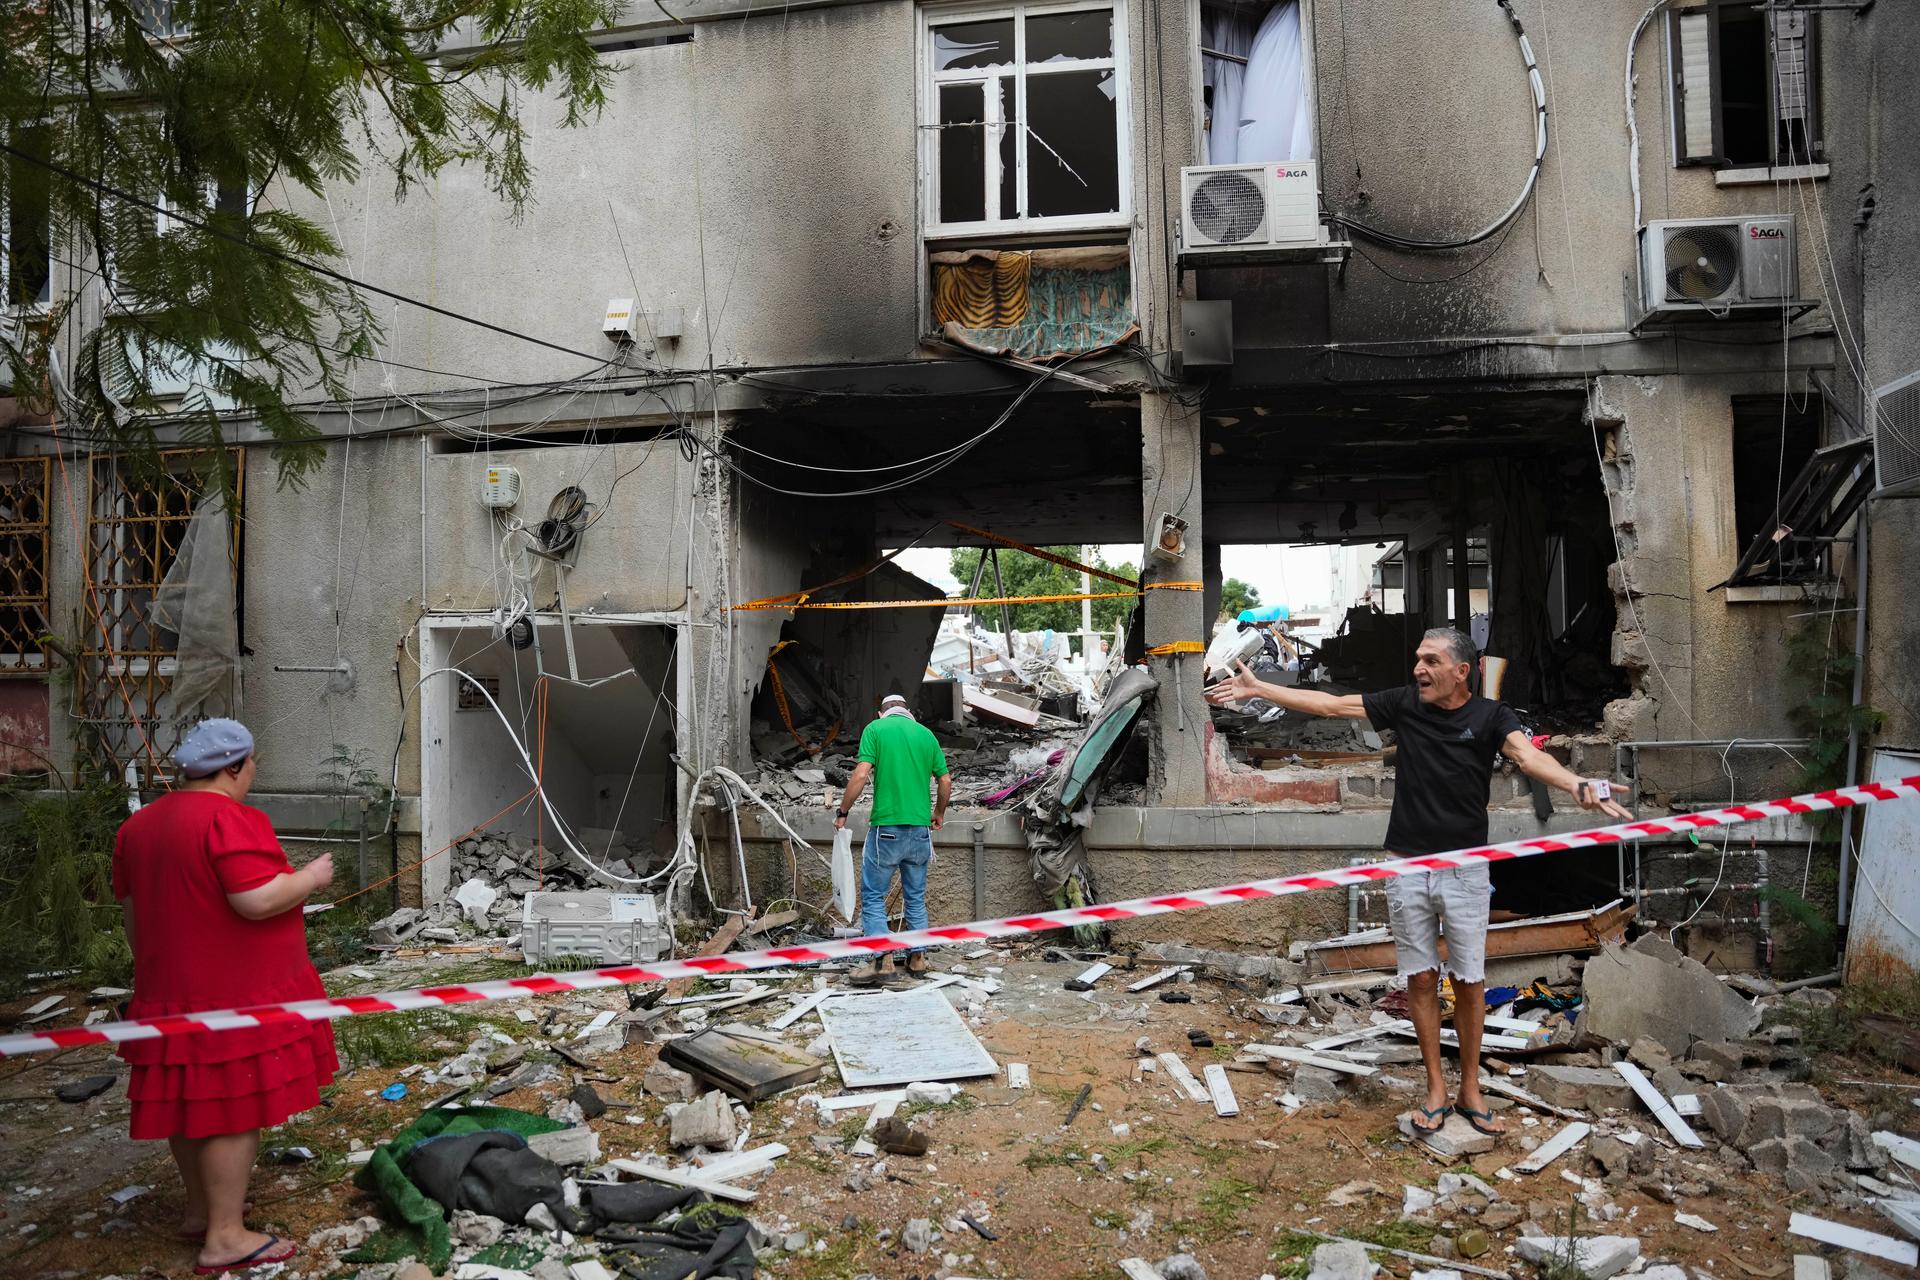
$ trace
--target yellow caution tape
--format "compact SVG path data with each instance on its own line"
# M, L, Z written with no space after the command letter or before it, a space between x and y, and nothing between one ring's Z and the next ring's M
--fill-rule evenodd
M1199 653L1205 651L1205 645L1197 641L1177 641L1145 649L1144 654L1149 657L1170 656L1185 653Z
M1141 590L1131 591L985 597L938 598L913 600L814 602L807 599L807 592L738 604L731 607L734 611L817 609L854 610L938 607L967 607L1135 598L1142 596L1147 590L1160 589L1198 591L1203 588L1200 582L1146 583Z

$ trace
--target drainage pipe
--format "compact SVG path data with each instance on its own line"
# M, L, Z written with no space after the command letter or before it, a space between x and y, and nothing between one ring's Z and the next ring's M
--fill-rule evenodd
M1859 708L1863 701L1867 627L1870 505L1863 503L1856 516L1855 540L1856 614L1854 649L1854 667L1850 708ZM1854 820L1852 813L1843 813L1839 854L1836 923L1843 932L1850 923ZM1859 778L1859 732L1857 718L1850 715L1847 750L1846 785L1856 785Z
M973 889L974 919L984 919L987 915L985 900L986 858L984 823L976 820L972 825Z

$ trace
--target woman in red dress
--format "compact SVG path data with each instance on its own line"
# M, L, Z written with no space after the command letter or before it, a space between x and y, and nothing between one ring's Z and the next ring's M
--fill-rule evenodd
M186 781L130 817L118 833L113 859L113 890L123 906L136 971L129 1016L143 1018L325 996L308 956L302 904L333 877L329 855L295 871L282 850L266 815L242 803L256 776L250 731L234 720L214 719L193 726L173 756ZM201 1242L196 1273L206 1275L287 1260L296 1252L292 1243L249 1230L243 1222L247 1185L262 1131L320 1103L319 1090L339 1069L329 1024L293 1021L256 1027L154 1038L120 1046L130 1071L131 1138L168 1140L186 1192L181 1237Z

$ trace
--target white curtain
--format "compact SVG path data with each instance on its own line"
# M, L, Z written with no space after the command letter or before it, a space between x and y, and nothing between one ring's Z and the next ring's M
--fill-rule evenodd
M1307 93L1300 7L1297 0L1285 0L1272 6L1253 37L1237 100L1237 132L1231 156L1222 159L1217 149L1209 149L1211 163L1296 160L1313 159L1313 140ZM1213 136L1218 137L1223 124L1219 94L1216 88Z
M1202 53L1203 82L1212 88L1210 124L1206 134L1204 164L1234 164L1238 157L1238 138L1242 115L1243 89L1247 68L1243 63ZM1203 10L1203 49L1245 57L1251 54L1256 30L1254 15L1238 7L1227 8L1208 5Z

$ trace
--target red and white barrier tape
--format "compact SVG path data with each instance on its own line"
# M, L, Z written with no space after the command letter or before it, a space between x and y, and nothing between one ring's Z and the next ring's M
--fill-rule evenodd
M710 977L923 947L937 947L1252 901L1485 862L1542 855L1898 799L1920 799L1920 775L1886 783L1872 783L1789 798L1609 826L1586 831L1126 901L928 929L688 959L360 996L347 996L135 1020L0 1037L0 1058L100 1043L118 1043L295 1021L324 1021L365 1014L469 1004L692 977Z

